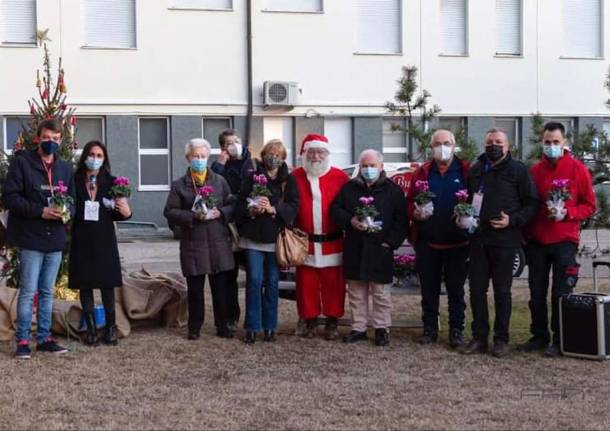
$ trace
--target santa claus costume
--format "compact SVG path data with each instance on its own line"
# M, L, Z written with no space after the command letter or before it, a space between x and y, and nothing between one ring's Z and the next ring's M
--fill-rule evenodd
M305 337L312 338L315 334L318 315L323 314L326 318L326 339L337 339L337 321L344 313L345 285L342 268L343 233L330 217L330 209L332 202L349 178L342 170L330 166L329 147L328 139L323 135L310 134L302 141L301 154L303 167L296 168L293 173L300 199L300 203L295 225L309 235L309 254L304 265L297 267L296 276L297 301L299 317L306 321ZM317 161L308 160L307 151L317 149ZM321 161L319 154L327 151Z

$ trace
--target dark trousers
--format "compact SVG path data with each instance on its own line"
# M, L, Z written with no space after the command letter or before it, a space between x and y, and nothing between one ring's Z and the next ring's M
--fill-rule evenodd
M576 258L577 244L570 242L564 242L547 245L532 242L527 245L527 259L529 271L529 277L530 298L529 305L532 322L530 326L530 332L534 337L550 341L548 326L547 303L550 273L552 268L551 309L551 327L553 338L553 343L559 344L559 297L571 293L576 280L569 270L577 268Z
M100 290L105 313L106 327L115 325L116 321L115 304L115 293L113 288L100 289ZM82 289L79 291L80 301L84 313L93 314L94 312L94 294L93 289Z
M509 329L512 304L511 291L514 256L517 250L515 248L484 245L479 242L472 242L470 249L469 276L471 309L473 314L472 331L473 337L484 342L488 342L489 328L489 318L487 296L490 279L493 286L495 308L494 341L502 341L508 343L509 339Z
M439 249L431 248L427 243L419 243L416 249L416 267L421 282L422 306L424 329L434 333L438 332L439 301L442 281L444 279L447 291L449 312L449 325L451 329L463 330L465 317L464 285L467 274L468 245L449 249Z
M188 330L192 333L198 333L203 325L205 313L204 314L205 304L204 295L205 275L187 277L187 290L189 314L188 319ZM214 318L214 322L217 329L223 328L227 323L227 301L230 281L231 271L226 271L207 275L211 289L213 305Z
M236 323L239 321L241 310L240 310L238 293L239 291L238 279L239 273L239 267L241 263L245 264L244 252L235 252L234 255L235 265L235 269L229 271L229 279L227 297L227 321Z

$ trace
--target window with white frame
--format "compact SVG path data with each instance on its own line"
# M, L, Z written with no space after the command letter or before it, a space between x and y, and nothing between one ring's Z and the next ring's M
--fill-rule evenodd
M505 56L518 56L522 55L522 0L496 0L496 55Z
M323 0L264 0L264 11L293 12L323 12Z
M185 9L218 10L233 10L233 0L169 0L169 9Z
M603 44L602 40L603 30L603 4L602 0L563 0L563 21L564 27L562 32L564 40L564 56L578 58L598 58L603 57Z
M466 55L468 52L468 41L467 37L468 21L468 0L441 0L441 38L442 42L441 55Z
M211 154L215 155L220 154L220 147L218 139L220 133L224 130L232 127L232 123L231 118L224 117L210 117L206 118L203 118L202 128L203 132L202 136L211 144L212 148Z
M135 0L83 0L81 3L82 27L83 43L85 47L98 48L106 48L131 49L136 48L136 4Z
M295 161L294 154L295 141L294 136L294 117L264 117L263 122L263 134L265 143L273 139L280 139L283 143L287 151L287 155L286 162L289 166L293 166Z
M405 131L406 121L402 118L389 118L383 120L382 133L382 151L384 155L384 161L391 162L406 162L408 154L407 144L408 136Z
M353 163L353 127L351 118L324 118L324 135L328 138L331 152L330 156L332 165L343 169Z
M36 45L36 28L37 24L36 9L36 0L0 0L0 45Z
M169 132L169 119L164 117L162 118L154 118L140 118L138 131L139 147L139 189L144 191L161 190L169 190L170 177Z
M400 54L402 50L402 2L399 0L355 0L357 10L356 37L356 53L363 54Z
M24 128L29 130L29 124L31 117L27 116L21 116L17 117L4 117L4 137L3 148L6 153L10 155L13 151L14 145L19 134Z

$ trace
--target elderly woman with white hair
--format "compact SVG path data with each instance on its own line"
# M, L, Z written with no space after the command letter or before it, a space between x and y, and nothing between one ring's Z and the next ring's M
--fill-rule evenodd
M211 287L215 326L219 337L232 338L234 333L228 328L227 303L228 284L235 265L232 250L230 233L227 224L233 216L233 207L231 191L225 179L208 168L208 161L211 150L209 143L203 139L192 139L185 146L185 155L189 166L184 176L173 182L164 211L164 215L169 223L180 227L180 260L182 272L187 281L189 314L188 321L188 339L195 340L199 338L204 319L204 289L206 274Z

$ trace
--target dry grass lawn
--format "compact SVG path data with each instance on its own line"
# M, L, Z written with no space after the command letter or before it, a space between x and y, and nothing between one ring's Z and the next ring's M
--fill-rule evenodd
M213 336L209 310L206 319L205 335L195 342L185 340L184 330L155 328L137 330L115 348L104 347L90 348L74 343L72 352L60 357L36 355L29 361L17 362L13 357L13 343L0 343L2 375L0 397L0 429L388 429L610 429L610 366L606 363L563 358L554 360L515 352L509 358L502 360L480 355L465 357L448 350L444 332L442 344L432 347L422 347L413 342L419 331L395 330L389 348L377 348L368 343L347 346L342 343L300 339L292 335L297 320L293 302L281 301L280 335L277 342L246 346L239 340L222 340ZM527 339L528 314L526 286L521 282L515 288L515 309L513 323L513 343ZM418 297L397 296L394 317L419 317Z

